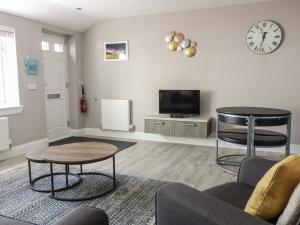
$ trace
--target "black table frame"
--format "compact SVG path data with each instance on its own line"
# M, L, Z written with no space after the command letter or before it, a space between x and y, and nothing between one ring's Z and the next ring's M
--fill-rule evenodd
M33 177L32 172L32 162L41 164L45 164L48 162L44 161L37 161L30 159L28 159L28 163L29 179L30 188L34 191L44 193L50 193L53 191L51 186L51 189L40 189L36 187L35 186L36 182L42 179L53 176L65 175L66 179L66 186L61 188L57 188L53 190L56 192L60 192L76 186L80 184L82 182L82 178L77 174L73 173L70 173L66 168L65 172L53 172L52 176L51 173L47 173L36 177ZM69 176L72 176L77 178L77 181L71 185L68 185L68 182Z
M287 134L287 141L285 151L285 156L288 156L290 153L290 146L291 128L291 124L292 114L279 116L260 116L248 115L250 116L239 115L224 113L217 112L216 133L216 162L220 167L223 171L236 175L236 173L222 167L220 166L225 165L237 166L241 165L238 163L226 160L227 158L244 156L248 157L256 155L256 151L254 141L255 129L256 125L256 121L261 120L267 121L270 120L287 120L287 123L279 125L286 125L287 127L286 136ZM243 119L246 121L247 129L247 151L246 155L244 154L232 154L219 157L219 141L221 141L218 136L220 126L219 123L220 123L219 118L221 116L226 117L233 120L237 119L238 120Z
M111 188L100 194L85 197L79 198L69 198L59 197L54 194L57 192L54 185L54 181L55 173L53 169L53 164L60 164L65 165L66 171L67 174L71 174L69 172L69 168L70 164L60 163L56 163L50 162L50 167L51 187L51 191L50 198L61 201L68 201L72 202L81 201L85 201L90 200L101 197L110 193L115 189L117 185L115 169L115 155L109 157L113 159L113 174L112 176L108 174L97 172L83 172L83 164L80 164L80 173L76 174L80 176L83 175L85 176L94 175L104 176L110 178L113 182L113 184ZM74 185L70 186L69 187L68 176L66 176L66 185L65 190L74 187ZM84 164L88 164L90 163L86 163Z

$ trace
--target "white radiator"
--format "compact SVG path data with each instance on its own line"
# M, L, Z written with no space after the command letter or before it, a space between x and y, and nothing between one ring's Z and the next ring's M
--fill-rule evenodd
M101 102L101 114L102 130L110 130L129 131L130 129L130 100L124 100L106 99L102 99Z
M9 133L8 118L6 117L0 117L0 151L8 150L9 149L10 141L9 137Z

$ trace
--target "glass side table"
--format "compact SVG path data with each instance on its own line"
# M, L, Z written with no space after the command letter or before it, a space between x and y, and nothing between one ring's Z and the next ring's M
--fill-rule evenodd
M223 108L217 108L216 137L216 162L219 167L226 172L233 174L237 174L236 173L224 168L223 165L239 166L240 162L230 160L230 158L237 157L247 157L256 155L256 147L278 147L285 146L285 156L289 156L290 152L291 120L292 116L291 111L271 108L251 107L225 107ZM222 141L234 144L238 144L247 146L246 154L229 154L221 156L219 154L219 141ZM272 127L276 127L278 126L286 126L286 132L284 133L268 130L265 128ZM221 123L233 125L229 128L221 129ZM262 126L264 129L260 129Z

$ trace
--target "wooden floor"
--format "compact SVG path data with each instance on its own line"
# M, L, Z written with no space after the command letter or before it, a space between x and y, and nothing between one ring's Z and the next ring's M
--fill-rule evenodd
M143 141L116 154L116 173L143 177L160 180L184 183L196 188L202 189L233 180L235 179L234 177L224 173L216 167L214 160L215 153L214 149L206 147L189 145L167 143ZM23 156L0 162L0 171L16 167L27 162ZM111 171L112 165L112 160L110 159L103 162L97 163L84 166L84 168L92 169L95 168L105 171Z
M211 147L207 147L190 145L167 143L144 141L139 141L138 143L116 154L116 173L142 177L167 181L184 183L190 186L201 190L220 184L235 180L237 178L225 173L218 168L215 163L215 149ZM0 162L0 171L16 167L27 162L23 156ZM105 171L112 171L112 160L110 159L105 161L84 166L84 168L92 169L96 168Z

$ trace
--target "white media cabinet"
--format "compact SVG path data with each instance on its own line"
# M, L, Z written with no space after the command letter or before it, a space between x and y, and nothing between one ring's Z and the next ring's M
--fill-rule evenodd
M188 137L203 138L207 138L211 131L211 118L203 116L194 117L180 118L172 118L168 115L150 115L145 118L145 133L150 133L159 134L167 136Z

